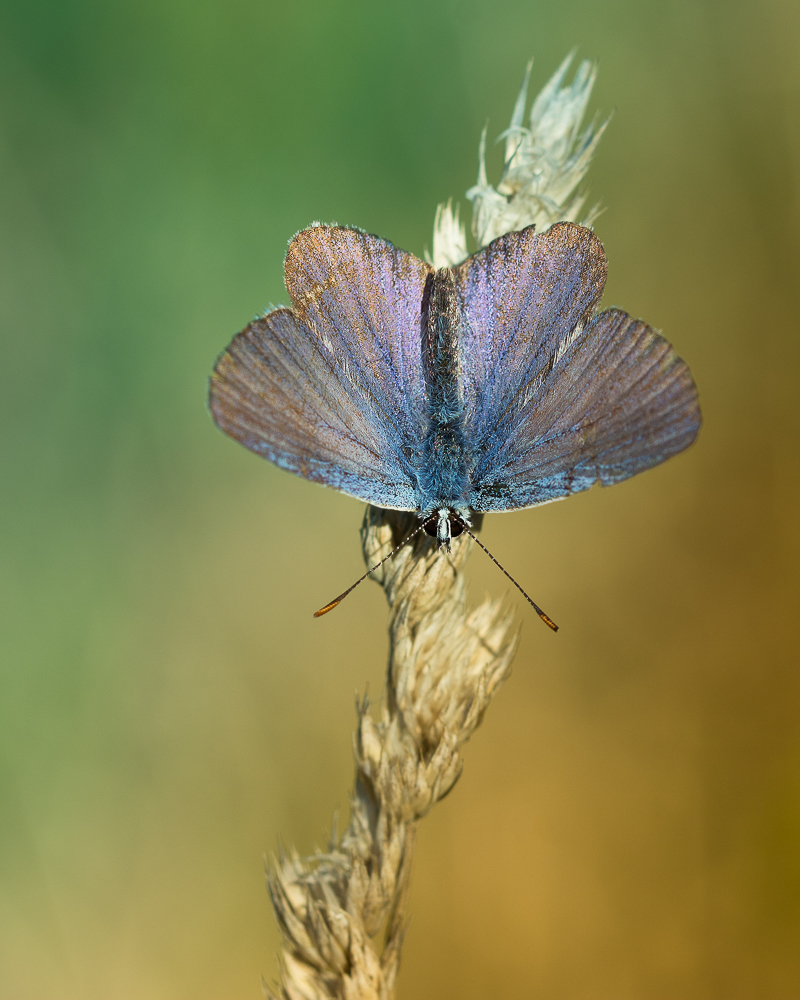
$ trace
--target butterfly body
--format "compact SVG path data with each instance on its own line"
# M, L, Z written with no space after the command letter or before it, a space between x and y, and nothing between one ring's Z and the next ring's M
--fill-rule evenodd
M460 335L463 321L452 270L444 267L428 275L421 302L421 354L425 388L426 428L417 475L416 500L420 515L428 524L436 511L436 536L440 545L448 545L453 533L453 525L460 521L468 525L472 496L472 465L466 439L464 390L461 366Z
M241 331L218 361L211 383L211 410L221 429L286 470L384 507L415 511L443 547L469 523L471 511L509 511L560 499L598 483L610 485L663 461L692 443L701 424L697 393L688 368L659 333L617 309L596 313L606 274L605 254L591 230L561 222L540 235L530 228L503 236L457 267L438 270L378 238L346 227L312 226L291 240L284 268L292 307L273 311Z

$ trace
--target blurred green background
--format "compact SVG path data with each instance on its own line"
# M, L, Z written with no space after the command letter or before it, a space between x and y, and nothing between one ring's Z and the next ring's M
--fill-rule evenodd
M333 615L315 623L310 613L360 574L360 503L281 473L218 433L205 410L206 381L217 355L254 314L284 299L281 262L290 235L316 218L358 225L420 255L429 242L435 205L475 183L479 131L488 117L493 137L506 126L527 58L538 90L572 46L601 65L591 109L616 110L589 179L608 211L595 224L611 266L606 298L663 330L690 364L700 388L706 425L691 451L632 481L537 510L486 518L484 540L562 627L555 637L527 610L515 670L470 746L462 782L422 826L399 997L783 1000L800 997L800 692L798 664L798 227L800 223L800 7L792 0L563 0L559 2L232 0L6 0L0 11L0 241L2 516L0 523L0 996L9 1000L243 1000L260 996L259 975L276 976L278 940L262 881L261 856L282 841L306 851L323 842L334 808L347 809L354 690L382 690L386 613L379 588L366 585ZM474 597L507 591L505 580L476 552L472 568Z

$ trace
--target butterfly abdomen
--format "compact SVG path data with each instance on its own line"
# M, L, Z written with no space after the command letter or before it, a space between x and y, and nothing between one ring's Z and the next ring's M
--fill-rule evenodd
M464 397L459 338L462 319L452 271L446 267L429 275L423 295L421 317L421 347L424 378L427 430L422 449L422 460L418 473L419 506L424 513L441 507L456 508L467 505L470 485L464 429Z

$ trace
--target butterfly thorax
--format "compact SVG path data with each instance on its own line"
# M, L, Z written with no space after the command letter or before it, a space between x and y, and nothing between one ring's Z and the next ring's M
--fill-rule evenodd
M427 426L417 475L420 516L436 524L436 536L441 545L448 544L451 537L461 533L460 521L469 525L469 505L471 493L471 481L464 427L465 413L461 355L459 336L463 319L451 269L443 268L429 275L422 299L421 338L422 365L425 383L425 413Z

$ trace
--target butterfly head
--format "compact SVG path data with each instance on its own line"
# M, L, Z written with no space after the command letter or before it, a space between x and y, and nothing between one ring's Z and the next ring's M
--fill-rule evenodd
M471 525L467 510L456 510L452 508L441 508L430 513L424 523L424 530L429 536L437 538L438 546L450 551L450 540L462 534L465 528Z

